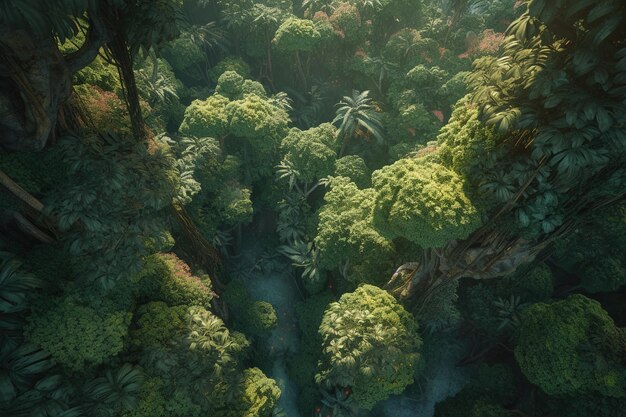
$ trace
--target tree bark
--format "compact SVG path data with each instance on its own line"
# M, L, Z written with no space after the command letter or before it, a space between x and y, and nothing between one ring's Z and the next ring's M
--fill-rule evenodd
M133 61L126 41L122 33L117 33L113 40L107 44L113 58L117 64L123 89L124 96L128 109L131 122L131 127L135 140L142 141L146 139L146 131L141 110L138 91L133 68Z
M95 57L107 38L105 27L97 14L90 9L88 15L90 24L85 42L77 51L64 57L59 51L55 39L37 40L24 30L9 30L0 28L0 145L9 150L40 150L44 148L49 138L54 134L60 108L71 95L71 75L89 64Z
M172 205L171 209L175 219L179 225L186 245L194 259L195 263L203 267L208 272L212 282L213 290L218 294L224 289L224 285L217 276L222 264L221 257L217 251L201 234L184 208Z
M414 309L418 313L427 309L435 294L451 281L466 277L483 280L509 275L522 265L531 262L553 242L570 232L581 218L598 209L622 200L626 194L621 193L603 201L585 199L587 187L583 187L579 195L573 195L563 205L568 213L567 220L553 232L545 234L535 241L531 241L496 228L495 220L502 215L513 210L514 204L508 203L492 217L489 222L477 230L466 240L457 242L453 241L443 248L433 248L425 250L420 261L407 263L399 267L392 276L385 287L392 295L413 305ZM593 188L592 182L589 186Z
M72 74L85 67L91 63L95 59L99 52L101 47L105 44L109 37L103 22L96 10L90 7L88 11L90 24L85 41L77 51L67 56L66 59L69 71Z
M18 184L13 181L10 177L0 170L0 185L6 189L25 210L26 216L21 213L14 212L12 216L18 224L23 232L43 242L49 242L54 240L58 234L56 229L57 219L44 213L44 206L40 201L25 190Z

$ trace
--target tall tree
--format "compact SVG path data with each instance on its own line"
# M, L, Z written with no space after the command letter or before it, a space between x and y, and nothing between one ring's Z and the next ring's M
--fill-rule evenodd
M152 2L145 0L138 1L122 0L99 0L91 2L82 2L71 0L37 1L20 0L3 5L0 11L2 48L0 52L5 58L0 74L4 86L1 98L6 104L1 119L4 132L3 146L13 149L42 149L54 128L60 108L70 96L72 74L89 64L104 46L118 67L126 101L129 110L133 134L137 140L145 139L145 132L133 69L133 60L140 48L148 49L164 40L171 39L177 34L176 18L180 4L175 1ZM86 31L86 40L76 51L65 57L60 53L57 44L57 37L62 41L75 35L80 31ZM22 112L24 106L30 111Z
M390 394L399 394L410 384L420 368L421 358L419 351L421 340L417 332L417 321L393 297L380 288L370 285L362 285L355 292L344 294L338 302L331 303L324 314L319 330L323 340L323 355L317 380L328 388L346 388L360 407L371 409L378 401L386 399Z
M626 5L601 1L567 0L552 2L529 0L525 13L509 27L502 57L488 57L478 60L470 79L474 104L460 104L450 124L439 136L439 153L431 156L456 170L464 179L468 190L486 204L487 220L466 239L450 242L440 247L424 251L420 261L403 265L395 273L388 288L405 297L415 297L416 305L423 308L436 290L448 281L467 276L481 279L504 275L531 260L557 238L570 231L579 220L598 208L624 198L626 179L624 164L626 144L626 52L625 37ZM481 156L471 161L462 156L468 153Z

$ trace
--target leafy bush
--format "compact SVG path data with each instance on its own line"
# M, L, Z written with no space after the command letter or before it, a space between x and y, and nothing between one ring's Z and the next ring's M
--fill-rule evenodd
M481 224L480 214L465 194L463 181L457 174L438 164L421 161L415 158L404 158L373 173L372 181L375 192L374 224L387 238L403 237L425 248L440 247L453 240L465 238Z
M249 73L251 72L250 67L242 58L234 56L230 56L225 58L220 61L214 66L209 70L209 77L213 82L217 83L220 76L227 71L233 71L237 73L245 79L249 78L251 74Z
M338 302L331 303L324 315L319 331L323 339L323 355L316 381L327 387L351 387L353 391L352 397L362 408L371 409L379 401L386 399L389 395L401 393L407 385L411 384L420 367L421 356L419 352L421 340L417 332L417 324L414 318L387 292L371 285L363 285L354 292L343 295Z
M613 397L623 397L626 393L626 368L621 362L626 339L624 329L616 327L613 321L597 302L580 295L572 295L566 299L549 304L539 303L532 305L522 313L519 344L515 347L515 356L524 375L549 395L570 395L596 392Z
M321 37L314 22L310 20L294 18L289 18L282 23L277 30L272 42L278 50L287 52L310 51L314 49L319 42Z
M351 182L353 182L361 189L368 188L371 184L371 172L361 157L356 155L348 155L335 160L335 167L334 176L340 176L349 178Z
M51 298L48 302L29 317L28 324L25 330L28 340L51 353L52 357L60 364L72 371L84 372L108 361L123 350L125 338L127 334L131 318L131 313L121 311L108 314L104 314L87 306L77 305L73 299L69 298L62 299Z
M244 79L241 75L234 71L226 71L219 76L217 83L216 90L216 94L219 94L232 100L241 98L243 91L243 87Z
M332 270L343 266L348 263L350 270L344 272L349 280L355 282L378 282L387 275L383 272L391 267L391 259L394 249L393 243L380 234L372 223L372 211L376 192L372 189L360 190L346 178L339 177L332 180L330 191L324 196L325 204L320 210L318 230L315 239L315 244L318 250L319 266L327 270Z
M228 114L225 109L226 106L229 102L228 98L218 94L209 97L205 100L194 100L187 108L181 125L179 131L184 134L199 137L207 137L220 138L227 134L229 122Z
M150 255L146 258L143 270L133 279L140 283L146 297L150 300L155 300L163 301L171 306L181 305L209 307L214 294L211 288L210 279L192 274L189 266L172 253Z

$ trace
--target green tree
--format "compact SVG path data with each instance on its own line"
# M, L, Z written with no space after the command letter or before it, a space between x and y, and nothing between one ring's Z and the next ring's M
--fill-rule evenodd
M211 80L216 83L222 74L227 71L232 71L236 72L240 75L245 79L249 79L251 75L251 71L250 67L242 58L235 56L228 56L220 61L214 66L209 70L209 76Z
M59 153L69 168L57 189L47 195L45 210L57 217L59 229L64 233L69 251L78 263L86 280L99 283L105 289L111 289L118 280L127 279L141 269L141 257L150 253L149 242L162 242L166 241L165 225L178 180L173 159L164 147L157 146L149 150L146 144L121 139L117 134L103 133L84 136L71 136L63 138L54 150Z
M361 189L368 188L371 184L371 172L362 157L355 155L347 155L341 158L340 158L335 161L335 167L334 176L340 176L349 178L353 182Z
M344 277L353 282L364 282L375 283L379 282L391 265L390 261L394 250L393 243L380 234L373 224L372 213L375 196L375 190L371 189L360 190L356 185L343 176L331 180L331 188L324 198L325 203L319 211L319 223L315 240L318 253L320 267L330 271L339 269Z
M251 297L245 285L237 281L235 281L228 284L227 288L224 292L223 297L225 301L233 313L235 329L243 331L247 335L258 338L266 337L269 333L277 325L277 317L275 309L270 303L263 301L254 301Z
M181 306L170 307L164 301L154 301L139 306L135 312L133 327L130 332L130 343L133 348L142 349L148 349L152 347L159 346L166 347L174 340L180 337L185 327L185 321L187 317L187 306Z
M289 18L282 23L277 30L272 42L278 50L289 52L312 51L316 46L320 39L320 34L317 30L312 20L293 18Z
M192 306L201 306L209 309L214 294L211 287L210 279L206 276L193 274L189 266L173 253L158 253L145 258L143 270L132 278L138 287L142 296L153 301L162 301L171 306L181 305Z
M349 46L354 46L363 40L366 34L366 29L361 16L357 7L349 2L342 2L335 7L329 19L334 29L338 32L341 39L343 39L344 43Z
M324 315L319 331L323 339L323 355L316 381L329 388L338 387L351 387L353 397L357 404L366 409L370 409L379 401L386 399L389 395L401 393L419 371L421 357L419 351L421 340L417 332L417 322L390 294L374 286L364 284L354 292L343 295L338 302L330 304Z
M626 284L626 266L622 255L626 249L626 205L619 203L598 211L592 214L589 219L564 239L555 244L554 257L559 266L568 272L579 276L581 286L590 293L614 291Z
M548 304L540 303L532 305L522 313L519 343L515 349L515 356L524 375L549 395L572 395L596 392L613 397L623 397L626 393L626 369L623 364L626 335L624 329L616 327L613 321L597 302L580 295L572 295L566 299Z
M335 145L337 132L335 127L327 123L315 127L304 131L295 128L291 129L289 133L283 139L281 143L281 150L283 154L283 163L287 164L293 168L296 172L296 178L303 183L305 190L302 190L305 195L308 191L309 185L315 181L332 174L336 157Z
M210 137L218 139L227 136L229 120L225 107L229 102L228 98L218 94L214 94L205 100L195 100L186 108L184 116L179 132L186 135L201 137Z
M301 54L310 52L318 46L321 40L321 35L316 25L312 20L295 18L292 17L285 20L277 29L272 43L275 47L277 51L289 54L294 54L297 71L303 90L307 91L309 68L307 59L305 67Z
M480 124L497 129L498 135L478 130L475 144L466 140L473 137L460 130L458 135L472 150L490 149L492 137L494 150L476 162L466 159L477 176L463 179L468 186L476 179L481 201L488 207L484 224L463 241L450 241L442 251L425 251L420 262L400 266L389 287L409 297L417 293L422 305L441 282L466 276L482 279L506 275L514 271L522 264L531 260L551 242L573 230L577 224L596 209L619 200L623 195L625 177L623 169L624 148L623 88L623 27L618 24L626 18L624 10L615 4L607 5L600 1L577 1L561 3L532 0L527 3L527 11L510 26L500 57L484 57L477 60L475 69L468 77L473 102L478 106L478 123L468 123L467 128L475 131Z
M125 364L114 370L109 369L105 371L104 376L98 377L90 381L85 385L84 389L89 399L94 404L90 407L90 411L96 415L106 415L113 416L135 408L138 401L138 394L143 381L143 374L140 369L129 364Z
M385 236L391 239L403 237L425 248L440 247L453 240L467 238L480 224L480 215L464 192L462 179L453 172L441 165L414 158L404 158L391 165L374 172L372 182L376 194L374 210L374 223Z
M28 325L25 332L29 341L51 353L55 361L72 371L82 372L106 362L122 351L124 347L124 341L130 324L131 314L123 311L112 312L98 311L88 306L79 305L70 297L62 299L51 298L47 304L30 316Z
M340 158L346 153L349 141L357 137L361 136L366 139L371 135L379 142L384 142L382 121L376 107L369 96L369 91L358 92L354 90L351 96L344 96L342 100L337 105L336 115L332 124L338 123L338 135L342 140L342 147L339 153Z
M236 396L233 409L221 415L225 417L271 417L282 392L274 380L269 378L258 368L250 368L243 371L242 380L237 388L235 388Z

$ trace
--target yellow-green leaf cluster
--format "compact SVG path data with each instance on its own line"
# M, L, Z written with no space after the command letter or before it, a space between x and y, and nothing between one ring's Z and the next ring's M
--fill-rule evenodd
M403 237L425 248L440 247L453 240L465 238L480 225L480 214L465 194L463 180L454 172L441 165L414 158L404 158L373 173L372 182L375 190L374 223L379 230L390 239Z
M323 339L323 356L316 380L328 387L351 387L353 391L352 396L361 408L370 409L379 401L386 399L389 395L401 393L405 387L413 382L414 375L418 372L421 360L419 351L421 344L416 320L388 292L371 285L363 285L352 293L344 294L338 302L331 303L324 315L319 331Z

